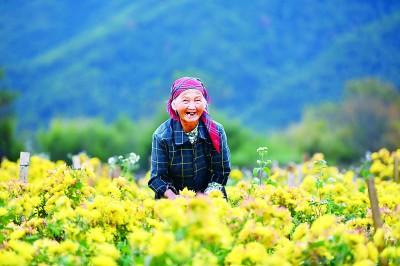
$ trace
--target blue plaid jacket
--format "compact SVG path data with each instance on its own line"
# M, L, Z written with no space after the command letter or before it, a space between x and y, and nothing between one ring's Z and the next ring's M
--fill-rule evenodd
M230 153L225 132L221 124L216 123L221 140L221 153L218 153L213 146L210 139L206 128L202 121L199 121L197 142L191 144L188 137L184 132L180 122L172 119L169 119L159 126L153 134L151 161L151 177L148 183L149 187L154 190L156 198L162 198L165 191L169 188L177 193L181 190L186 187L197 192L204 192L210 182L216 182L225 186L230 172Z

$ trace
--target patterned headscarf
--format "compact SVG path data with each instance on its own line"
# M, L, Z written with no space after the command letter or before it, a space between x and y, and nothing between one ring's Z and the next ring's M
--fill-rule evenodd
M171 87L170 97L167 103L167 110L171 118L175 120L179 120L179 117L177 113L172 107L172 101L178 97L182 92L188 89L196 89L200 91L203 95L207 102L209 102L209 98L207 90L203 84L200 79L191 77L183 77L174 81ZM202 120L206 127L208 131L210 138L215 149L220 153L220 139L217 127L215 123L211 118L206 107L200 119Z

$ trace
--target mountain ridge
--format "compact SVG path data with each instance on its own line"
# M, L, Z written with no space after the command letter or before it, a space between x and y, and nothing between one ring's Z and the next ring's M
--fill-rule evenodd
M170 84L174 78L185 75L200 76L208 87L213 100L214 109L240 118L246 126L261 130L283 127L299 119L304 106L329 100L334 101L339 99L346 81L357 78L374 77L393 83L398 88L400 84L400 15L400 4L395 1L345 1L320 3L305 1L284 4L279 1L254 1L251 6L236 0L227 4L206 1L201 4L190 0L164 3L139 1L134 3L127 1L98 5L95 0L77 4L61 1L57 3L36 2L21 6L19 11L13 11L18 2L9 2L0 9L0 14L8 14L0 18L0 33L6 37L0 47L0 65L5 67L9 86L22 93L17 103L18 109L24 107L28 114L20 117L20 127L25 128L35 128L39 125L45 125L54 117L101 116L107 120L114 120L121 112L135 119L149 117L166 101ZM10 11L20 15L12 19Z

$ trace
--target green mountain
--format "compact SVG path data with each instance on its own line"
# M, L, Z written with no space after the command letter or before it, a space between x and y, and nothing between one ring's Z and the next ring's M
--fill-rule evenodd
M15 88L21 93L17 103L21 128L35 128L39 125L45 125L52 117L100 116L113 121L120 113L135 118L152 117L167 100L170 83L177 77L187 75L200 77L209 88L213 107L241 120L251 127L265 130L284 126L300 117L304 106L341 97L345 81L365 77L376 77L400 85L400 1L319 1L301 0L297 1L259 0L250 2L236 1L109 1L100 3L96 1L4 1L0 6L0 64L7 73L7 87Z

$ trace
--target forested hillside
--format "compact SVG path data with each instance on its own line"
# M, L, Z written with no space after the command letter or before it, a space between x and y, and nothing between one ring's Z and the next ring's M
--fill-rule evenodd
M108 1L100 3L92 1L5 1L0 4L0 65L6 72L5 88L13 88L21 92L17 101L20 128L35 128L39 125L45 125L52 117L100 116L112 121L121 114L136 118L151 117L167 99L170 82L180 75L200 76L209 88L213 101L213 107L241 119L246 125L264 130L282 126L299 119L304 106L327 100L338 100L347 80L368 77L376 77L400 86L400 1L280 1L276 0L247 2L239 1Z

